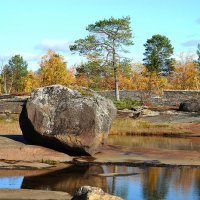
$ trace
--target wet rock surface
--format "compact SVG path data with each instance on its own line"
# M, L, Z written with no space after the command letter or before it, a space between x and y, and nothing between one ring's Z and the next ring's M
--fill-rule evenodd
M55 191L51 191L35 190L30 190L20 189L22 190L16 189L0 189L0 199L9 200L23 199L26 200L51 200L71 200L71 196L68 193Z
M200 165L200 155L198 151L176 150L171 150L155 148L132 147L128 147L116 145L108 145L103 148L101 152L101 153L95 155L95 160L93 161L89 161L83 157L79 157L75 159L74 158L74 163L82 165L85 163L86 164L113 164L131 166L190 166L199 167Z
M55 191L36 190L26 189L0 189L0 199L11 200L21 199L30 200L78 200L122 200L122 198L105 193L101 188L88 186L82 186L82 187L78 189L73 197L69 194L65 192Z
M70 154L89 154L91 155L98 151L98 148L103 144L108 134L112 122L116 115L116 109L111 101L104 98L92 91L84 89L77 90L73 90L60 85L54 85L37 89L33 92L22 110L20 117L20 126L24 136L27 141L32 144L37 144L48 147Z

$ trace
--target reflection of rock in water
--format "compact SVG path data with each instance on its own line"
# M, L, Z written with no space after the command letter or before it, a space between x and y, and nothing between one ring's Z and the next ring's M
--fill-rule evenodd
M106 178L104 177L93 176L92 174L101 173L103 173L103 170L101 166L93 166L85 167L71 166L71 167L56 171L50 173L37 176L27 177L25 177L22 186L23 189L37 189L46 190L63 191L67 192L73 195L76 189L84 185L87 185L95 187L99 187L103 189L106 193L107 189Z

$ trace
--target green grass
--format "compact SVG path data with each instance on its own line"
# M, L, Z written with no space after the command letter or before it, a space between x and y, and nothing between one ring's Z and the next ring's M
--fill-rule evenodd
M58 164L58 161L52 160L48 160L50 159L46 160L43 159L39 162L51 165L54 165Z
M126 98L119 100L120 101L114 100L112 99L113 102L118 110L128 109L132 109L140 105L138 101L128 98Z
M90 91L89 90L89 89L77 86L69 86L69 88L73 90L77 90L79 92L84 96L94 96L94 94Z

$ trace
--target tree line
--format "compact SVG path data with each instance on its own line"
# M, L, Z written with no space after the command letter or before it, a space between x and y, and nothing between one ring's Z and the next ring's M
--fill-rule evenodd
M119 100L119 89L157 90L168 89L200 89L200 43L197 47L197 52L198 59L194 60L191 56L187 56L181 55L179 60L173 59L173 47L169 39L163 35L157 34L148 39L144 45L145 49L143 63L132 63L131 59L127 58L128 47L134 45L132 31L130 25L130 17L123 17L118 19L112 18L101 20L89 25L86 29L89 32L86 38L76 40L70 47L71 51L86 57L87 61L83 63L74 66L68 69L63 57L57 53L49 49L46 54L41 59L39 63L39 70L35 72L27 70L28 65L21 55L16 55L10 58L6 65L2 60L0 68L0 93L10 93L29 92L35 88L53 84L57 84L87 87L96 90L115 90L116 99Z

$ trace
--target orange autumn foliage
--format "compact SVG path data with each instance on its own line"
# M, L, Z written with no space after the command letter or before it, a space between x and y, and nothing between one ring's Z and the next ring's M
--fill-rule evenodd
M114 90L114 78L109 76L107 77L105 77L101 80L100 85L100 89L102 90L106 89L104 90Z
M193 61L192 57L186 57L184 60L177 62L176 63L174 72L172 74L169 79L170 79L170 89L174 89L189 90L199 90L200 86L200 72L197 68L195 63Z
M182 90L200 90L200 72L197 67L191 56L183 56L180 61L176 61L174 71L169 75L165 75L154 73L149 73L146 69L142 64L133 64L131 69L128 73L120 72L118 76L119 82L119 90L151 90L155 92L161 92L165 89ZM23 78L24 92L29 92L38 87L53 84L60 84L68 86L73 85L81 86L94 89L95 90L114 90L114 79L111 73L107 73L106 75L98 74L93 75L89 76L83 73L75 77L76 70L76 66L75 66L69 70L68 69L63 57L49 49L47 53L44 57L43 55L40 65L40 69L38 74L31 71L29 71L27 76Z
M80 75L76 77L76 85L89 88L90 84L93 82L91 81L93 80L89 79L83 75Z

